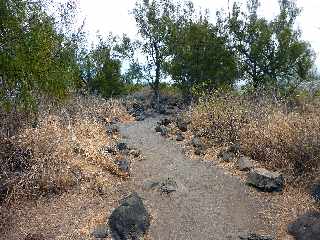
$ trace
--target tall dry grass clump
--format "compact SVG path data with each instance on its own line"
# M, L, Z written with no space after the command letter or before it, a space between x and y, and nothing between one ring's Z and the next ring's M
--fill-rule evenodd
M240 143L242 153L249 156L262 163L268 168L286 171L290 176L313 175L320 169L320 109L316 103L316 101L303 104L293 104L298 107L288 109L288 103L274 103L269 98L257 99L229 94L227 95L217 95L209 97L203 99L189 111L188 116L191 120L191 126L194 134L203 138L206 142L212 146L223 146L234 143Z
M38 115L38 119L36 124L26 126L19 130L17 134L9 137L1 136L1 143L4 143L0 149L1 159L0 189L3 197L6 195L6 200L16 200L28 198L36 198L43 195L54 194L65 191L82 182L95 181L105 179L108 173L116 175L120 177L126 177L126 173L121 172L115 163L115 159L120 156L107 154L103 150L105 147L114 145L115 141L114 136L109 136L106 130L106 124L115 120L121 122L130 121L131 117L126 111L125 107L117 100L111 100L107 101L93 97L81 97L77 96L68 103L63 106L58 107L46 103L41 106Z

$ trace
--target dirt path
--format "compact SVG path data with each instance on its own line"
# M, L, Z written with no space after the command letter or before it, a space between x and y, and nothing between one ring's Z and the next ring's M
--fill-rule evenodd
M210 240L238 239L239 235L249 232L265 232L269 234L274 234L275 228L267 224L263 219L262 214L263 210L269 208L268 203L262 199L254 198L249 193L249 188L243 184L235 177L229 175L209 162L194 161L185 158L179 145L156 134L154 129L157 118L151 118L141 122L137 122L121 126L121 132L128 144L141 150L146 160L136 163L133 167L132 186L144 199L153 217L149 235L154 240L182 240L189 239ZM178 191L168 195L152 190L145 190L142 186L146 179L157 180L162 179L166 177L170 177L175 179L178 185Z

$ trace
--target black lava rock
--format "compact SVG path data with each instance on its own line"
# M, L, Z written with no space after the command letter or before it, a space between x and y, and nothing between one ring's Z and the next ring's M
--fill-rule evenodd
M311 196L318 202L320 202L320 183L317 183L313 185L311 189Z
M262 168L258 168L251 170L248 175L247 184L257 188L262 191L267 192L277 192L282 191L282 190L284 186L284 180L283 176L279 173L276 172L272 172Z
M148 229L150 225L150 220L149 215L144 205L142 200L137 193L132 193L129 197L122 200L122 204L114 210L109 219L109 224L111 232L113 239L118 240L136 240L141 238L145 234Z
M182 132L186 132L188 130L188 126L187 122L183 119L182 118L178 118L176 121L177 128L178 127Z
M124 160L117 160L116 163L121 171L125 172L129 172L129 167L130 169L129 165L129 162L127 160L123 159Z
M242 236L239 236L239 239L244 240L272 240L275 239L269 236L260 235L252 233L250 233L250 234Z
M288 233L295 237L296 240L320 240L320 212L317 212L313 211L315 212L310 212L305 214L301 216L294 222L288 225Z
M128 147L126 143L122 142L118 143L117 144L117 148L119 151L123 151L128 149Z

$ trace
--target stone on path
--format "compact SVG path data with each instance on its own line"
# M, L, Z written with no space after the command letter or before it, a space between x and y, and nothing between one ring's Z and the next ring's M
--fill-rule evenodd
M109 224L112 236L114 240L136 240L141 238L145 234L148 229L150 225L150 220L149 215L144 205L142 200L137 193L133 193L128 197L120 201L123 203L119 207L114 210L109 219Z
M160 183L160 190L161 192L169 194L170 193L177 191L178 186L177 185L176 181L171 178L167 178L167 179Z
M288 225L288 233L295 237L296 240L320 240L320 212L314 212L309 212L301 216L294 222Z
M242 240L273 240L275 239L269 236L261 235L253 233L251 233L246 235L240 236L239 235L239 239Z
M282 191L282 190L284 186L284 180L283 176L279 173L275 172L272 172L262 168L255 168L257 169L253 169L249 172L247 180L247 184L257 188L261 190L262 191L269 192L278 191Z

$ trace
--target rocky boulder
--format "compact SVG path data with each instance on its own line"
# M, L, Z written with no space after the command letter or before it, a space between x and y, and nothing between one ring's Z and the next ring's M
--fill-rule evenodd
M294 222L288 225L288 233L295 237L296 240L320 240L320 212L314 212L316 211L312 212L309 212L301 216Z
M145 234L148 229L150 225L150 220L149 215L144 205L142 200L137 193L133 193L128 197L122 200L120 206L114 210L109 219L109 224L111 232L113 239L118 240L136 240L141 238Z
M279 173L275 172L272 172L262 168L255 168L257 169L253 169L249 172L247 180L247 184L257 188L262 191L268 192L272 192L277 191L277 192L282 191L282 190L284 186L284 180L283 176Z

